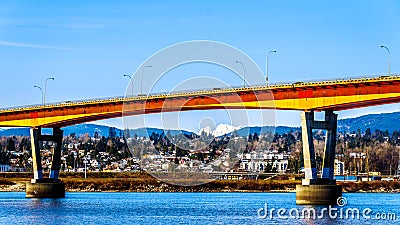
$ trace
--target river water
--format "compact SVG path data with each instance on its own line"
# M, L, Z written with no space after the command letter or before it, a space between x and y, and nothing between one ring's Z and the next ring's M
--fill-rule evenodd
M0 197L0 224L400 224L400 194L378 193L345 193L340 206L319 206L315 207L307 206L296 206L295 201L295 193L70 193L66 192L66 198L58 199L27 199L24 192L1 192ZM356 208L359 212L359 218L357 218ZM312 209L316 212L314 219Z

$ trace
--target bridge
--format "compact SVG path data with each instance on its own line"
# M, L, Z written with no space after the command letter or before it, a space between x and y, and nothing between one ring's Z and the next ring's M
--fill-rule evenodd
M336 140L337 116L333 111L337 111L400 102L400 76L381 76L377 77L309 82L300 82L262 86L222 89L216 89L187 92L143 95L67 102L42 105L28 106L0 109L0 127L30 127L34 177L27 187L27 197L62 197L65 193L61 182L59 182L58 175L60 168L61 145L63 133L61 129L63 127L81 123L130 115L136 115L165 112L196 110L225 109L262 109L295 110L301 111L302 131L305 178L297 188L296 203L301 204L332 204L341 194L341 187L336 184L333 174ZM323 129L327 130L323 163L322 177L318 179L312 135L312 129ZM54 141L56 145L53 155L50 178L43 178L41 165L39 141ZM325 121L314 121L314 111L325 111ZM41 135L41 128L53 128L53 135ZM37 190L41 190L39 195Z
M363 107L400 102L400 76L380 76L382 77L312 82L298 82L290 84L281 84L266 86L239 88L205 90L193 92L186 92L162 94L157 94L145 96L115 97L100 99L58 103L53 104L28 106L0 109L0 127L63 127L86 122L121 117L123 113L131 115L191 110L226 109L244 108L249 109L266 109L310 111L338 111Z

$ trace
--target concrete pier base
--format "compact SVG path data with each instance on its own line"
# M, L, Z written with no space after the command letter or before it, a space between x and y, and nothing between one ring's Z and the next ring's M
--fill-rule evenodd
M342 196L342 188L340 185L336 185L336 181L334 178L334 164L336 144L337 128L337 115L331 111L327 110L325 113L325 120L321 121L314 120L314 111L305 111L301 113L302 129L303 154L305 177L302 181L302 185L296 185L296 204L309 205L337 205L337 199ZM326 130L325 148L323 156L322 173L321 177L318 177L318 172L313 141L313 129L321 129Z
M33 179L31 183L27 183L26 186L26 197L29 198L64 198L65 196L65 184L59 180L57 179L49 179L35 180Z
M330 185L316 184L314 185L296 185L296 204L305 205L337 205L337 199L342 196L342 186L338 185Z
M61 148L62 144L63 132L59 127L53 127L53 135L45 135L41 133L41 127L34 127L30 129L31 143L32 153L33 167L33 171L34 179L31 180L31 182L26 184L26 198L61 198L65 197L65 184L58 179L58 177L61 165ZM49 178L43 178L42 163L40 151L40 141L52 141L55 145L53 152L51 167L50 176Z

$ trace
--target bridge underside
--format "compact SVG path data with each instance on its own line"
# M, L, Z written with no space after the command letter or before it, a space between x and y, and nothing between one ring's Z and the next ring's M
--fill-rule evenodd
M337 111L400 102L400 87L398 93L388 93L341 96L336 93L332 96L322 97L315 97L291 98L292 96L281 96L283 93L276 93L273 100L271 92L263 93L257 91L240 94L231 98L224 96L215 96L183 97L175 99L122 100L118 102L92 104L79 106L41 107L31 110L6 112L0 113L0 127L63 127L81 123L124 116L147 114L155 113L197 110L230 109L266 109L289 110L312 111Z

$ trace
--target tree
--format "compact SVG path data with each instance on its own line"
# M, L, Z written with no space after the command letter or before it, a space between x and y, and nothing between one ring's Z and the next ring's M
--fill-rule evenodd
M109 130L109 136L107 137L111 138L115 138L116 136L116 128L114 127L110 127Z
M14 142L13 138L8 138L7 141L6 146L6 150L9 151L14 151L16 150L15 145L15 140Z
M398 143L398 140L400 136L400 133L398 131L394 131L392 135L392 141L394 144Z
M30 149L31 148L31 144L29 140L28 139L24 137L23 139L22 137L21 143L19 145L19 151L22 152Z
M259 138L257 132L255 132L253 136L253 140L258 141L259 141Z
M127 127L125 130L124 128L124 137L127 139L131 137L130 131Z
M356 137L359 138L361 137L361 130L359 129L357 129Z
M365 138L371 138L371 129L369 128L367 128L365 132Z
M387 130L386 129L383 133L384 138L385 137L389 137L390 135L389 136L389 131Z
M10 158L11 154L9 152L1 151L0 154L0 164L2 164L9 165L10 163Z
M271 163L267 163L267 165L265 167L264 172L268 173L273 171L273 168Z

